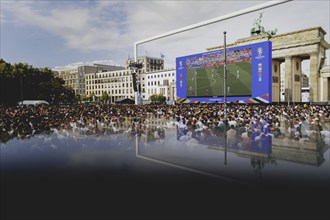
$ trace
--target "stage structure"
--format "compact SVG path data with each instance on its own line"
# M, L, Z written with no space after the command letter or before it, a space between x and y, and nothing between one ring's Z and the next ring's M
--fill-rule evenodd
M225 74L224 70L225 50L219 50L180 57L176 58L177 75L177 103L184 103L213 102L223 102L226 97L227 102L244 103L271 103L272 99L272 43L268 41L236 47L227 48L226 63L227 90L225 95L224 80Z

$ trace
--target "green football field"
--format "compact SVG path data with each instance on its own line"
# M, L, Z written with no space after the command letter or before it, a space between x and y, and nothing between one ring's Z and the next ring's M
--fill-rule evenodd
M223 80L224 74L224 69L223 65L218 67L212 67L195 69L191 69L187 70L186 89L187 98L192 97L204 97L223 96L224 92ZM251 61L244 61L246 62L241 62L227 65L227 96L249 96L252 94L251 77Z

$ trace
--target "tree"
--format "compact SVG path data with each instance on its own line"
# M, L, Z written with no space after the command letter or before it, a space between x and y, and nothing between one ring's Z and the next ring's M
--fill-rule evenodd
M11 105L15 104L22 99L42 99L52 103L66 102L69 103L75 102L77 98L74 94L73 90L64 86L64 82L62 79L55 77L52 71L48 68L35 68L30 65L21 63L17 63L12 65L6 62L2 59L0 59L0 104Z
M106 103L108 101L109 97L108 93L107 92L103 92L101 97L100 100L102 102Z
M166 101L166 97L161 94L154 94L150 96L150 99L152 103L164 103Z
M94 92L90 92L92 93L88 96L88 100L91 101L95 101L95 96Z
M84 93L80 95L80 101L88 101L89 97Z

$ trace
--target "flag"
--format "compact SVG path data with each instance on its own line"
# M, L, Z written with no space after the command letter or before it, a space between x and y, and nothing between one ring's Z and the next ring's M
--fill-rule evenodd
M164 59L165 56L162 52L161 54L161 58Z

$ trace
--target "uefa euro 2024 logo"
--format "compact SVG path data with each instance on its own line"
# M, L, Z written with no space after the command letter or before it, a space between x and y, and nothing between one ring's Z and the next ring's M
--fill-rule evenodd
M260 46L257 50L258 56L254 58L259 59L260 59L264 58L263 53L263 48L261 47Z
M184 67L183 68L183 63L180 59L179 64L179 68L177 69L183 69Z

